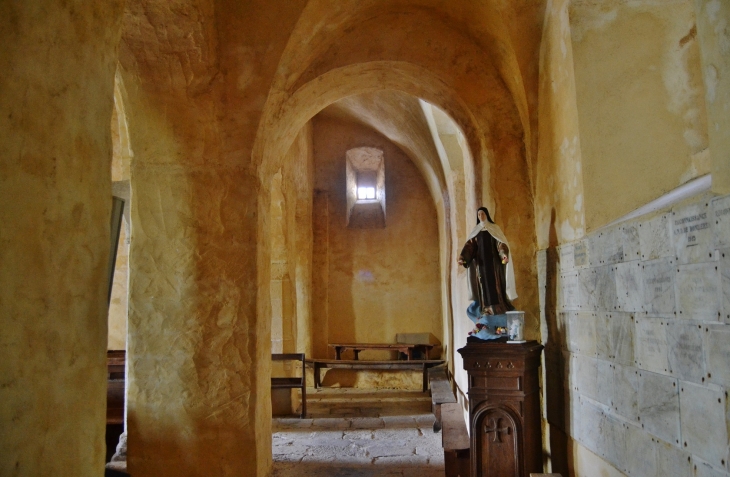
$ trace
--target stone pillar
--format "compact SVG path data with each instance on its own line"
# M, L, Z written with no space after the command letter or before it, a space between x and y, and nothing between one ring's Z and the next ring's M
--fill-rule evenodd
M730 108L730 29L727 25L730 21L730 3L720 0L695 0L697 33L700 46L702 69L705 85L710 153L712 158L713 191L719 194L730 194L730 116L727 112Z
M115 71L122 9L120 1L79 3L53 0L45 2L1 2L0 7L0 106L0 447L0 475L27 476L97 476L103 474L105 449L107 299L111 193L111 123Z

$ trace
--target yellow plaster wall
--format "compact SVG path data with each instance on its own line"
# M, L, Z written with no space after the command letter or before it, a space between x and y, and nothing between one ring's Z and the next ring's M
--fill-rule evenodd
M103 474L106 377L107 303L112 144L109 125L112 117L114 74L122 11L121 2L82 3L52 2L1 2L0 9L0 82L0 313L0 475L26 477L47 476L91 477Z
M119 241L112 287L112 293L109 307L108 330L108 339L107 346L108 350L126 350L127 323L129 256L129 227L126 221L122 220Z
M438 236L435 206L421 175L405 154L388 140L366 127L334 119L314 117L315 187L318 193L328 192L327 248L318 247L317 252L328 254L326 261L315 255L315 263L326 263L327 269L315 268L313 279L316 297L326 297L327 334L314 333L312 339L321 343L316 349L324 349L322 343L351 342L395 342L396 333L415 332L431 332L441 341L442 334ZM350 229L345 226L346 201L345 188L345 154L348 149L361 146L378 148L384 151L387 215L385 229ZM322 221L315 218L315 236L321 236ZM324 211L317 209L314 213L318 218Z
M691 179L710 172L710 163L700 153L708 147L707 122L693 4L692 0L673 0L665 2L644 1L638 2L609 1L598 4L588 1L571 2L570 19L580 133L587 230L593 230L633 210Z
M702 71L705 87L705 97L708 119L708 130L713 179L713 192L720 194L730 193L730 115L728 111L730 107L730 32L727 27L730 20L730 3L719 0L694 0L696 20L697 40L700 46Z

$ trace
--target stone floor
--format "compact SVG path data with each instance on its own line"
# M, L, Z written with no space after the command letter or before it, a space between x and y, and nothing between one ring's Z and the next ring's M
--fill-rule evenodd
M274 477L340 476L345 477L396 476L441 477L445 474L441 435L432 432L434 417L430 410L431 402L429 394L415 391L363 390L348 388L308 389L308 419L276 418L273 423L273 443Z

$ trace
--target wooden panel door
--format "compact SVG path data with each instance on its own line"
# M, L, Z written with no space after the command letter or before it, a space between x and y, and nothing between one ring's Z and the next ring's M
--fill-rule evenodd
M478 414L477 421L474 426L478 431L475 436L477 441L475 447L478 454L477 461L479 465L477 472L477 477L521 477L520 465L522 460L520 444L522 438L519 424L508 411L502 408L489 408Z

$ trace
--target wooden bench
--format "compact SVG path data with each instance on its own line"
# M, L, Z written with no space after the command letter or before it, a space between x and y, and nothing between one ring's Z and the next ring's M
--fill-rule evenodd
M442 429L441 420L441 405L449 403L456 403L457 401L452 390L451 385L444 367L438 366L428 370L432 402L432 412L435 417L435 421L433 425L434 432L438 432Z
M395 343L348 343L344 344L329 344L328 346L335 350L335 359L341 360L342 352L348 350L352 350L354 355L354 360L359 360L359 352L366 350L391 351L397 351L406 355L408 360L413 360L413 351L420 351L426 359L424 360L429 360L429 352L435 346L431 344Z
M439 367L429 370L429 377L432 401L432 411L435 417L435 421L433 426L434 432L442 431L442 445L444 452L445 477L470 477L470 440L464 418L463 410L453 393L445 368Z
M357 370L420 370L423 374L423 390L425 393L428 389L428 369L443 364L443 360L349 360L315 359L307 359L306 363L312 366L314 371L314 387L318 389L321 385L321 377L320 373L322 368L331 368Z
M107 351L107 368L108 376L107 399L107 425L118 425L123 424L124 418L125 388L125 360L126 354L124 350Z
M301 353L290 353L286 354L272 354L272 361L301 361L302 367L302 376L298 377L271 377L271 385L272 389L294 389L298 388L301 389L301 398L302 402L300 418L304 419L306 416L306 384L305 361L305 354Z
M464 419L464 414L462 406L458 403L446 403L441 405L442 439L442 445L444 452L445 477L470 477L470 439Z

